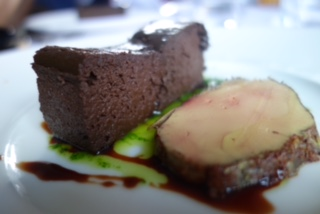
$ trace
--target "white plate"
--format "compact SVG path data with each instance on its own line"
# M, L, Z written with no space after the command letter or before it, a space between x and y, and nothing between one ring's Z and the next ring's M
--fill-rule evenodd
M39 125L43 120L39 108L35 77L30 68L28 68L28 73L23 80L18 80L9 74L0 76L0 98L12 104L8 110L9 105L2 105L1 109L0 134L1 138L0 147L0 154L5 154L5 161L0 161L0 210L2 214L17 213L75 213L79 214L86 213L137 213L141 214L146 213L196 213L200 214L221 213L221 210L215 210L207 206L181 195L147 187L140 187L129 190L121 187L103 188L97 185L83 184L72 182L44 182L38 179L34 175L21 171L15 167L15 163L23 161L50 161L81 172L91 172L92 169L79 165L75 165L60 157L48 149L48 140L47 135ZM266 197L276 207L276 213L320 213L320 205L317 201L320 197L320 163L312 163L301 168L299 175L289 180L286 184L267 192ZM320 102L317 98L320 91L320 85L297 77L258 67L245 64L222 62L212 62L208 64L207 75L220 78L240 77L251 78L264 78L271 77L277 80L282 81L291 86L298 92L302 101L314 114L317 124L320 124Z

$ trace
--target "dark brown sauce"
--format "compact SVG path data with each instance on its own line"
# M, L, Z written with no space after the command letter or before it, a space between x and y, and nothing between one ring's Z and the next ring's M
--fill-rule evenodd
M42 122L41 125L42 128L49 134L53 134L51 130L46 122Z
M128 161L140 164L153 168L159 172L167 175L168 179L168 183L158 188L168 191L179 193L185 196L214 208L228 212L247 213L270 213L274 211L273 205L264 198L264 192L274 187L274 186L265 187L261 186L252 186L238 192L233 193L224 199L216 200L207 196L207 189L203 186L192 185L181 180L164 168L156 158L152 158L147 160L143 160L138 158L131 158L120 155L111 150L100 155L107 155L126 161ZM40 179L46 181L70 181L70 180L81 183L93 183L98 184L104 187L114 187L120 182L127 188L133 188L143 181L139 178L129 177L122 177L102 175L92 175L79 173L77 172L52 163L40 162L23 162L16 165L21 169L35 175ZM58 143L62 143L57 139L52 137L51 144ZM51 131L44 125L42 125L47 132ZM77 149L72 149L71 152L77 152Z
M213 199L209 197L206 188L207 187L194 185L185 182L181 179L174 175L161 165L159 160L152 158L147 160L143 160L138 158L129 158L118 154L111 150L108 155L125 161L129 161L137 163L142 164L155 169L159 172L165 174L168 178L168 183L159 188L170 191L179 193L188 197L217 209L219 209L227 212L248 213L270 213L274 211L274 206L263 196L264 192L278 185L266 187L257 185L258 186L252 186L238 192L231 194L224 199L219 200Z
M274 211L274 207L269 201L265 199L264 195L263 195L265 191L273 187L252 186L230 195L223 199L213 199L207 196L207 191L205 187L199 186L191 186L185 183L180 180L169 178L169 182L161 188L182 194L200 202L208 205L214 208L228 212L243 213L248 213L252 214L259 213L259 214L266 213L270 213Z
M103 175L92 175L80 173L63 167L54 163L45 162L41 162L34 161L36 162L21 162L17 164L17 167L24 171L31 173L37 176L40 180L47 181L74 181L80 183L90 183L99 184L106 187L111 187L116 185L114 181L121 181L124 187L129 188L133 188L137 186L141 181L141 179L133 177L123 177Z

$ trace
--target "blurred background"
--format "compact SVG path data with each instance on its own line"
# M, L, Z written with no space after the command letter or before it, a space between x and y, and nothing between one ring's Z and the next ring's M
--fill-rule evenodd
M249 27L252 28L267 27L272 28L283 28L320 27L320 0L171 0L62 0L0 0L0 50L21 47L25 47L32 44L45 43L59 39L67 39L95 33L107 33L111 30L128 29L135 29L152 20L163 18L168 18L181 21L189 21L191 20L204 22L207 28L215 28L232 29Z

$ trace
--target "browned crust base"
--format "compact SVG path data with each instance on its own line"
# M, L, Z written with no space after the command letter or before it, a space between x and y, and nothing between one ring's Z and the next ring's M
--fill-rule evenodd
M186 180L193 183L203 184L208 187L208 194L213 198L222 198L231 193L242 189L248 186L257 185L270 186L297 174L299 167L305 163L319 161L318 155L320 151L318 143L318 133L316 127L314 126L299 134L291 136L281 149L276 151L269 151L253 157L237 161L231 164L225 165L208 165L205 163L195 163L182 155L175 152L168 151L158 137L156 145L156 154L169 169Z

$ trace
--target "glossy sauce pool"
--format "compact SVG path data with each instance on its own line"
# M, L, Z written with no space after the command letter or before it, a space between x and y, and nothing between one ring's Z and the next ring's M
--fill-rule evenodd
M256 186L250 187L238 192L234 193L226 198L219 200L214 200L208 197L204 187L198 186L192 186L183 182L172 175L168 172L169 182L166 184L161 186L160 189L166 190L178 193L214 208L229 212L246 213L269 213L274 211L274 207L264 198L263 193L272 187L266 187ZM16 166L22 170L33 174L43 181L74 181L80 183L93 183L98 184L96 180L101 180L100 185L104 187L112 187L117 185L117 181L120 181L124 187L130 189L136 187L141 181L140 179L132 177L121 177L101 175L92 175L79 173L56 164L44 162L21 162Z
M266 190L273 188L273 186L269 187L256 186L250 187L230 195L224 199L216 200L208 197L205 187L192 185L181 180L164 168L156 158L152 158L145 160L137 158L131 158L120 155L112 151L101 155L107 155L119 159L136 163L150 167L167 176L169 182L159 187L150 187L153 188L159 188L168 191L175 192L211 207L227 212L246 213L270 213L274 211L274 207L263 195ZM128 189L136 188L143 181L135 177L123 177L103 175L93 175L80 173L53 163L44 162L38 161L40 162L21 162L16 165L22 170L33 174L43 181L72 181L85 184L86 183L92 183L100 185L103 187L108 188L120 185ZM44 122L42 125L43 129L50 133L49 129ZM59 143L57 139L53 138L52 137L51 144Z

